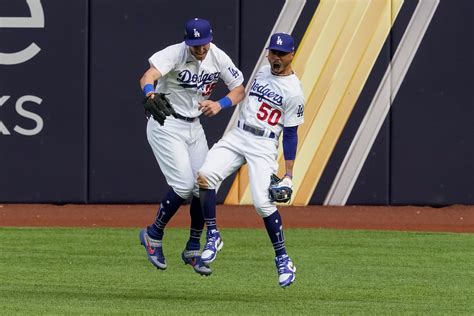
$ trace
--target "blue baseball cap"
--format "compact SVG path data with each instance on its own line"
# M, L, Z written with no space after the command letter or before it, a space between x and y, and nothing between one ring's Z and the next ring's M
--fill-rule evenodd
M271 36L270 43L267 49L275 50L289 53L294 51L294 41L291 35L284 33L276 33Z
M185 32L184 37L186 45L191 46L196 46L208 44L213 39L211 26L208 20L198 18L194 18L185 23Z

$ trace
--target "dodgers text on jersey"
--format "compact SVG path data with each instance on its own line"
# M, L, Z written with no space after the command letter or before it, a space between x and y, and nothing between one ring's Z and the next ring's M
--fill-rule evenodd
M188 70L184 70L178 73L177 81L182 83L178 85L184 88L193 88L200 89L204 85L219 81L218 80L221 72L205 73L203 69L200 74L196 74L190 73L192 72Z
M266 100L276 105L282 106L283 102L283 96L282 96L268 88L269 84L268 83L264 85L258 83L256 79L255 78L251 86L251 90L249 94L250 96L254 96L258 97L259 101Z

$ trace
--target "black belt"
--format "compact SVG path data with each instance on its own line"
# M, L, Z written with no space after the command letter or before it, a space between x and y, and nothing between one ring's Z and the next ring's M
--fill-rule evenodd
M251 133L257 136L265 136L265 132L265 130L259 128L253 127L244 123L240 121L238 121L238 127L242 128L243 130ZM274 139L276 139L276 135L274 132L270 132L268 136L265 137L268 137Z
M195 117L186 117L181 115L177 113L173 114L173 115L175 118L183 120L189 122L193 122L197 119L199 118Z

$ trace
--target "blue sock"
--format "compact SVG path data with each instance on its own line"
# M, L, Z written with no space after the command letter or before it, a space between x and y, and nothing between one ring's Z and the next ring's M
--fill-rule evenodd
M177 211L185 199L184 199L179 196L171 189L170 189L165 196L160 204L160 208L157 213L155 220L153 224L147 227L147 232L149 236L153 239L158 240L162 240L164 233L164 229L166 225L173 216Z
M276 256L279 256L287 253L286 252L284 241L284 236L283 232L282 219L277 209L274 213L267 217L263 218L267 232L273 245L275 252Z
M187 250L200 250L200 240L204 225L204 221L203 214L199 198L194 196L193 196L190 207L190 215L191 219L190 234L186 247Z
M204 219L208 231L215 229L217 229L216 218L216 194L215 189L202 189L202 187L199 191L202 210L203 211Z

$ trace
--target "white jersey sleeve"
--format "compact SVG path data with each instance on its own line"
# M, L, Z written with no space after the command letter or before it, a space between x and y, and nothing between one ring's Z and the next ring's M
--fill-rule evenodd
M229 90L231 90L243 84L243 75L241 71L236 67L229 56L222 51L220 66L221 66L220 73L222 79L227 86Z
M300 94L289 98L288 98L286 102L286 106L284 114L283 125L285 127L290 127L299 125L304 122L304 95Z
M178 45L171 45L162 50L157 52L150 57L149 60L150 65L158 69L163 77L165 76L181 62L182 58L182 48Z

